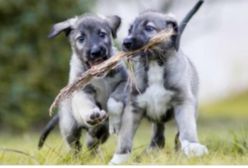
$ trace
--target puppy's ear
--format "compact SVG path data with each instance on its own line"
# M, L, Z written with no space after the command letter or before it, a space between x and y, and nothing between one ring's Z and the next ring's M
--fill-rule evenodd
M171 27L177 35L178 31L178 25L177 21L173 20L170 20L166 21L166 23L167 27Z
M121 19L120 17L116 15L111 15L113 16L108 16L106 19L108 23L109 27L110 25L111 31L113 38L116 38L117 34L117 32L121 24Z
M178 50L177 41L179 35L180 37L178 23L174 17L170 16L169 15L166 19L166 26L167 28L171 28L173 29L175 34L172 36L172 41L174 46L176 50Z
M55 37L63 31L63 33L64 31L66 35L70 35L69 34L73 28L73 24L74 26L77 20L77 17L74 18L72 18L62 22L57 23L53 25L48 36L48 38L53 38Z

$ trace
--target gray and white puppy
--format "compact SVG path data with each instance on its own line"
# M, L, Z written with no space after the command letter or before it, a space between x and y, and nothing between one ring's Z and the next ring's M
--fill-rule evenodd
M64 100L59 104L59 111L47 125L43 131L40 138L39 147L42 147L46 138L55 125L59 122L60 130L64 139L70 147L79 150L81 147L79 138L80 140L81 131L83 128L87 130L87 145L90 149L97 146L108 138L109 132L116 132L119 128L120 117L123 111L127 95L126 87L127 75L126 71L123 65L121 63L118 67L101 77L95 77L85 88L73 93L71 97ZM83 16L72 18L54 25L49 35L50 39L56 36L61 32L64 32L68 35L72 50L72 54L70 63L69 84L73 83L76 80L87 70L92 66L102 62L114 55L114 49L112 43L112 37L115 38L118 29L121 23L121 19L117 16L111 16L104 18L92 15L83 15ZM108 130L108 122L110 122L110 130ZM106 119L108 115L110 119Z
M162 44L151 50L143 53L133 58L135 79L131 91L127 105L123 114L121 129L120 129L117 149L115 154L109 164L118 164L127 161L131 151L133 138L142 118L145 117L154 123L153 128L154 131L153 136L152 146L163 146L164 140L164 124L173 117L175 118L178 129L181 148L182 152L188 156L200 156L206 154L208 151L206 147L199 143L197 135L197 126L196 122L197 114L197 105L198 101L197 97L198 89L198 76L195 68L190 60L181 50L177 51L177 34L171 38L170 42ZM169 28L173 28L175 32L179 34L180 28L174 17L154 11L145 11L136 18L130 27L128 35L123 42L123 49L129 51L135 50L147 44L150 38L152 37L162 30Z

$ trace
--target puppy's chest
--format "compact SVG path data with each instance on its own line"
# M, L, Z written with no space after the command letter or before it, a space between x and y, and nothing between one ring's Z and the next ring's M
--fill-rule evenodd
M173 95L174 95L173 91L167 90L165 89L164 84L164 68L163 66L159 66L157 62L152 60L149 64L149 69L147 72L147 86L144 92L137 97L137 101L140 107L146 110L146 115L150 118L155 120L159 120L162 116L166 115L166 111L171 107L171 100Z

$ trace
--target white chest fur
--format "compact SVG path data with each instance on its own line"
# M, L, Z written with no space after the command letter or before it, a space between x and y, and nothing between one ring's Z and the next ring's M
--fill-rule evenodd
M165 114L167 110L170 106L170 101L173 94L173 92L165 89L163 84L164 82L163 75L164 69L163 67L158 65L159 64L155 61L151 61L149 65L149 69L147 73L148 81L148 86L144 93L138 96L137 100L140 107L145 108L146 110L146 114L151 118L155 120L159 120L161 116Z

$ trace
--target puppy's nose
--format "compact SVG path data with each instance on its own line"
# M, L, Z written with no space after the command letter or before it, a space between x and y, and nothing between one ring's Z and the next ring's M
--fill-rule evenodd
M94 57L92 58L96 57L105 56L106 52L106 50L102 47L93 47L90 52L91 57Z
M123 45L126 49L132 49L134 44L134 38L126 38L125 40L124 38Z

